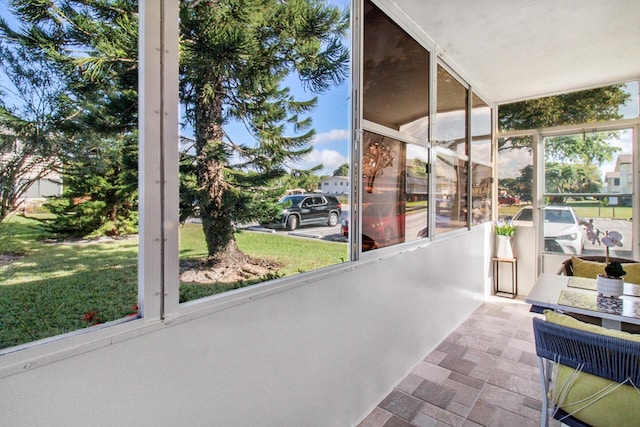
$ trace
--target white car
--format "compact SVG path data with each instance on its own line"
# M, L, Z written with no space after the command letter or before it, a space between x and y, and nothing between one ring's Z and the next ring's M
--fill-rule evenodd
M551 253L563 253L581 255L584 248L585 235L578 216L572 208L567 206L546 206L544 209L544 233L545 243L544 252ZM513 218L513 225L532 225L532 207L528 206L521 209Z

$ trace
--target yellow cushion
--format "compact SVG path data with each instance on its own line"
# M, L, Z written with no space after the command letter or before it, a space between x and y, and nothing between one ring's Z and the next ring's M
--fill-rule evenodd
M621 265L627 274L624 277L624 281L627 283L640 284L640 263L625 263Z
M594 394L618 385L618 383L586 373L580 372L575 375L575 369L559 364L558 376L552 390L559 394L564 394L563 385L568 381L569 390L559 403L560 407L568 413L585 422L595 427L601 426L606 427L628 427L637 426L640 419L640 392L630 385L622 385L607 393L602 397L593 397ZM545 309L545 318L550 322L573 328L634 341L640 341L640 335L630 334L625 332L603 328L599 326L585 323L566 315L561 314ZM559 399L551 392L552 400Z
M571 260L574 276L591 278L595 279L598 274L604 274L605 263L585 260L576 257L572 257ZM626 273L623 280L627 283L640 284L640 263L623 263L622 265L623 269Z
M604 274L605 263L584 260L576 257L572 257L571 261L573 269L573 274L574 276L591 278L595 280L598 274Z
M600 326L583 322L570 316L559 313L552 310L543 310L547 321L572 328L591 332L603 335L640 342L640 334L633 334L626 332L612 329L604 328Z
M575 373L574 369L560 364L557 380L557 384L564 384L568 380L571 387L559 406L569 414L594 427L637 427L640 419L640 392L630 385L621 385L609 392L599 399L594 394L615 386L619 384L603 378L581 372L576 375L574 380L569 377ZM561 389L557 386L553 388L561 393Z

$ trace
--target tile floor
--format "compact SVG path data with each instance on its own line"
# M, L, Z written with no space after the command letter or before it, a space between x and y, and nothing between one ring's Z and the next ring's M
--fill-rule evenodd
M396 427L409 426L432 427L456 426L469 427L481 426L502 427L514 427L539 426L541 409L540 388L531 321L534 314L528 312L530 306L522 301L494 298L481 306L460 326L418 364L357 427ZM559 422L551 420L550 425L554 427L561 426Z

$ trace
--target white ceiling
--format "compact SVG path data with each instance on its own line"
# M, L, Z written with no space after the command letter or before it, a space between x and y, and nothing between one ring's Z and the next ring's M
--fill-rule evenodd
M451 65L462 72L488 101L501 103L640 79L640 0L391 0L435 42L452 61Z

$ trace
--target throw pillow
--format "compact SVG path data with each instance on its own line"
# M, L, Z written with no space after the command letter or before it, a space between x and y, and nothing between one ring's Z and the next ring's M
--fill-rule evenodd
M604 274L605 263L584 260L576 257L572 257L571 260L573 271L574 276L591 278L595 280L598 274Z

